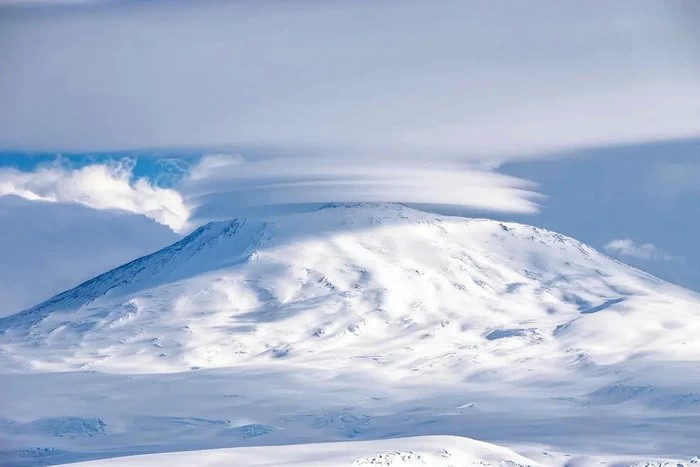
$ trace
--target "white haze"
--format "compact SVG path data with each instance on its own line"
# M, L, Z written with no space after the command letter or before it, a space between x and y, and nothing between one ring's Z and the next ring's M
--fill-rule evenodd
M104 150L124 148L235 145L266 145L322 152L324 156L371 153L395 160L409 153L428 161L442 156L480 158L531 154L585 146L696 136L700 133L700 70L698 59L697 6L686 1L544 2L325 2L114 2L61 5L4 6L0 12L0 57L4 70L0 77L0 147L25 149Z

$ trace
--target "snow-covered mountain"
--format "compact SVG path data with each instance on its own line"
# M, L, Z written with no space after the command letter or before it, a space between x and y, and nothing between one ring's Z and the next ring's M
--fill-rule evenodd
M689 457L697 454L700 426L700 296L622 264L569 237L526 225L432 215L395 204L333 204L311 213L211 223L169 247L101 275L28 310L0 320L0 368L7 382L0 427L13 455L24 452L64 461L109 455L187 449L437 434L470 436L500 443L592 455L637 455Z

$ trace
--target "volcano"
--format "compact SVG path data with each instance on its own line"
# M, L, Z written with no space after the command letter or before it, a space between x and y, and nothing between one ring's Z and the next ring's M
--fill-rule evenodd
M4 374L1 430L15 459L65 461L174 450L391 438L424 435L467 436L509 446L538 446L518 453L547 451L587 456L693 456L700 436L700 296L612 259L565 235L522 224L439 216L399 204L330 204L314 212L209 223L171 246L103 274L19 314L0 319L0 370ZM59 397L65 405L50 404Z

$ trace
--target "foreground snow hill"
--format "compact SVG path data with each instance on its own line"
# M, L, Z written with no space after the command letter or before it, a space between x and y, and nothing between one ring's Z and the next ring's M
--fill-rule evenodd
M553 466L579 467L604 465L610 461L618 466L629 465L633 467L696 467L700 465L700 458L695 457L689 460L666 460L654 462L631 462L623 457L606 459L537 452L533 453L536 460L522 456L507 448L466 438L450 436L425 436L419 437L389 439L383 440L303 444L299 445L229 448L120 457L83 462L71 465L83 467L135 466L139 467L176 466L195 466L304 467L308 466L341 467L383 466L388 467L437 467L492 466L506 467Z
M506 446L536 446L539 452L639 458L690 458L700 451L700 297L615 261L568 237L526 225L432 215L395 204L341 204L304 214L210 223L169 247L108 272L21 313L0 320L0 418L0 449L16 462L47 464L141 453L450 434L480 439Z
M446 436L427 436L374 441L363 441L296 445L237 448L144 455L85 462L77 464L83 467L114 466L136 466L140 467L157 466L252 466L300 467L311 466L356 466L417 467L421 466L444 467L472 465L514 467L538 464L508 449L491 444L463 438Z

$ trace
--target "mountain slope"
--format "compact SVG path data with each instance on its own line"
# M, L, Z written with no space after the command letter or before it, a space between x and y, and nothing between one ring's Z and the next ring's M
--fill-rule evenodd
M237 220L206 225L176 244L100 276L20 314L0 321L4 354L40 369L80 369L88 366L109 371L175 371L193 367L220 367L258 359L276 358L311 363L333 351L338 362L365 357L407 372L464 362L491 360L488 364L503 365L513 358L551 358L575 352L575 358L594 358L601 363L619 360L633 352L656 352L697 359L700 349L687 344L699 330L696 297L612 260L567 237L529 226L435 216L396 205L331 205L315 213L256 221ZM497 360L491 353L498 349L505 351ZM25 348L36 352L25 357ZM41 361L49 353L52 361Z
M615 261L570 238L526 225L439 216L392 204L331 205L312 213L207 224L176 244L104 274L25 312L0 320L0 370L5 376L0 433L21 451L48 446L70 452L57 460L92 458L88 452L131 454L189 449L439 434L468 436L507 445L543 443L561 451L594 454L641 454L691 458L700 434L700 376L695 370L700 360L700 300L697 295Z

